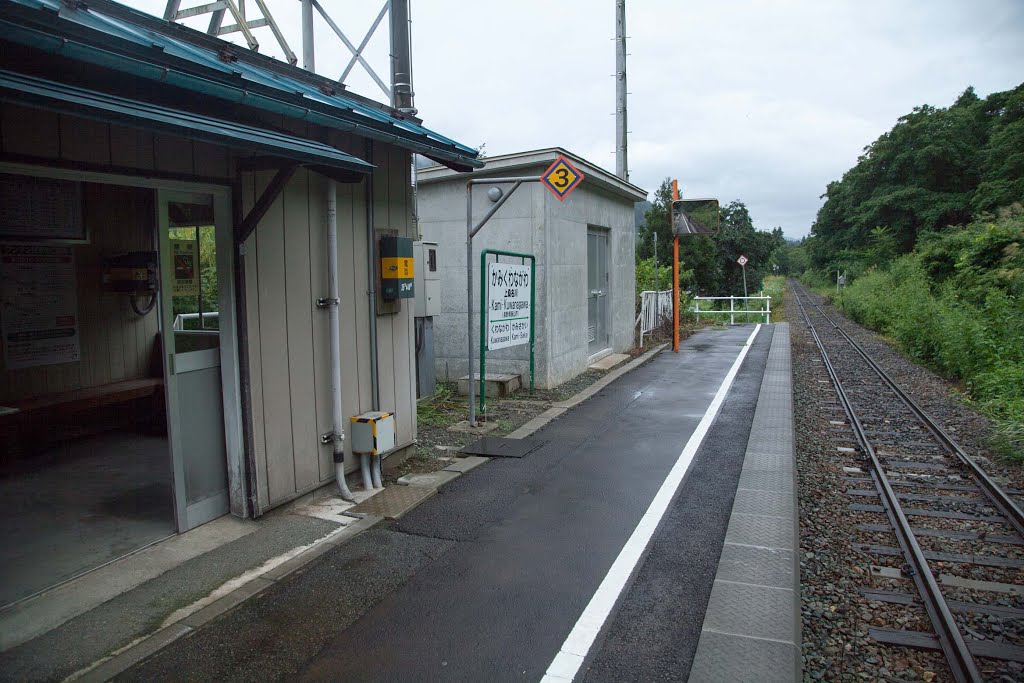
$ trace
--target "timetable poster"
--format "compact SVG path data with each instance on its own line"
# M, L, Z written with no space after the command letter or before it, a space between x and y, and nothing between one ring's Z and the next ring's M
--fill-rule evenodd
M65 246L0 244L0 332L3 338L5 368L10 370L61 363L80 361L79 323L77 315L76 276L73 247Z

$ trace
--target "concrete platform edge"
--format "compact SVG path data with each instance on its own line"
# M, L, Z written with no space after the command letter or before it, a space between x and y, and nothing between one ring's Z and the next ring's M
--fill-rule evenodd
M789 325L778 322L772 341L723 549L690 674L690 680L709 681L762 680L801 681L801 644L798 510ZM752 502L762 514L749 514ZM760 505L770 499L770 511ZM754 545L748 539L759 539Z
M125 648L68 677L65 681L107 681L154 654L178 639L195 631L249 600L261 594L281 580L301 569L327 552L383 521L381 517L368 516L337 530L289 560L259 575L203 608L170 624L166 624L156 631L139 639Z

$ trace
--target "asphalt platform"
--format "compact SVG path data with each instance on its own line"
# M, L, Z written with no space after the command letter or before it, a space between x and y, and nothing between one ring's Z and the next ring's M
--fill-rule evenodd
M769 637L749 636L754 646L730 655L719 639L748 637L724 631L706 608L724 579L719 560L734 517L760 505L739 487L748 451L770 437L792 433L792 414L761 407L785 388L762 389L771 348L775 383L789 381L788 352L782 367L778 347L788 349L788 327L751 325L703 331L684 341L680 354L664 352L533 434L545 444L522 459L495 459L444 486L438 494L396 522L381 523L331 550L302 570L117 676L126 680L510 680L687 680L696 658L704 680L797 680L799 664L772 672L763 668L780 657L774 650L757 659L758 644L780 640L799 651L798 621L791 619ZM775 596L753 595L753 601L769 619ZM781 502L774 525L792 529L796 518L783 515ZM717 661L744 656L743 669ZM760 411L759 431L751 432Z

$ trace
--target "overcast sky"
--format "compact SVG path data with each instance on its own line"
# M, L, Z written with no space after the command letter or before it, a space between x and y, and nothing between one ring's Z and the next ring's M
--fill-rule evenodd
M918 104L947 106L970 84L981 96L1015 87L1024 80L1024 3L1019 0L627 0L630 181L652 193L666 176L679 178L684 196L743 200L760 230L781 225L789 238L808 234L828 182L842 176L866 146ZM485 144L489 156L558 145L614 172L615 47L614 0L412 0L414 81L417 108L428 127L475 147ZM352 42L359 43L383 2L360 0L320 0ZM338 77L351 54L317 15L317 72ZM296 53L301 53L297 0L267 0ZM368 60L386 82L389 77L386 20L367 48ZM346 82L355 91L378 100L384 95L358 68ZM267 28L256 30L263 53L281 55ZM166 3L161 0L128 0L131 5L159 15ZM205 19L187 23L203 29ZM201 2L182 0L183 9Z

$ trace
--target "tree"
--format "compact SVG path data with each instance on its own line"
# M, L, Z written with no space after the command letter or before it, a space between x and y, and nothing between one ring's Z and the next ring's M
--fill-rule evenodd
M720 233L711 236L699 235L686 236L680 239L680 275L681 287L701 295L714 295L743 294L742 275L736 260L742 252L752 261L748 266L748 284L752 290L756 290L762 277L770 271L770 258L773 252L784 243L780 227L770 233L755 230L747 207L737 199L720 209ZM648 260L653 254L653 240L657 239L659 262L667 265L672 257L673 238L670 221L672 198L671 180L665 179L656 192L652 205L645 214L645 223L640 233L637 255L638 262Z
M673 238L670 221L672 198L671 180L667 177L657 189L651 207L644 213L644 224L639 234L639 243L637 247L637 260L650 259L654 253L652 236L656 236L657 242L657 250L660 262L667 263L667 259L671 259Z
M861 269L886 262L913 249L922 235L965 224L985 213L1024 199L1024 83L1012 91L995 93L983 100L969 87L946 109L923 104L899 119L894 127L867 147L857 162L840 180L828 183L807 247L813 264L820 269L833 268L841 259Z

